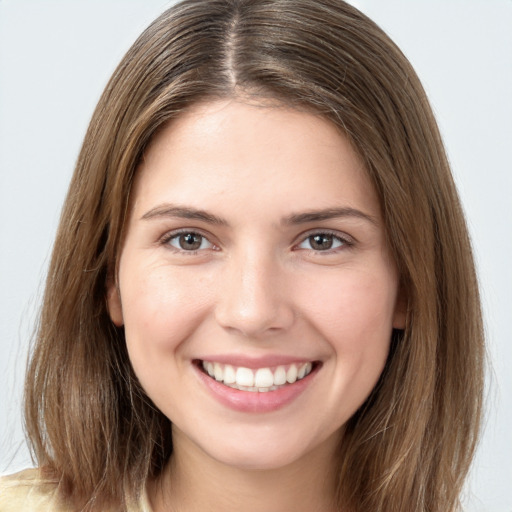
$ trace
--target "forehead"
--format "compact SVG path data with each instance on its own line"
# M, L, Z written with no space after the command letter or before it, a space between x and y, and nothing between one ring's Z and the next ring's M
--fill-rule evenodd
M234 100L224 100L197 105L163 128L154 139L145 154L137 173L134 192L134 209L148 208L153 203L169 201L184 203L203 208L225 209L234 205L245 211L254 202L260 211L281 204L282 209L319 208L340 205L354 207L364 206L373 215L378 216L379 210L378 199L360 158L347 139L335 125L320 116L275 104L250 104Z

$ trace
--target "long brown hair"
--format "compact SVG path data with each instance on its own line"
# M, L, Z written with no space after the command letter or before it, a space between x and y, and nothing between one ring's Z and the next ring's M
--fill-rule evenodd
M128 358L122 329L111 324L106 305L106 284L114 272L122 241L132 182L141 156L157 130L195 103L212 98L243 96L270 98L325 116L343 130L366 164L366 169L380 198L389 243L400 272L402 291L408 302L406 328L395 332L386 368L371 396L348 422L339 457L339 501L355 511L394 511L449 512L457 509L461 487L473 455L480 423L483 377L483 340L479 299L471 248L463 215L435 120L420 82L404 55L372 21L341 0L186 0L166 11L140 36L119 65L101 97L86 135L62 214L47 281L38 334L26 381L26 426L37 462L58 476L64 493L94 509L94 503L113 503L120 507L140 492L148 478L159 474L172 453L169 420L153 406L136 380Z

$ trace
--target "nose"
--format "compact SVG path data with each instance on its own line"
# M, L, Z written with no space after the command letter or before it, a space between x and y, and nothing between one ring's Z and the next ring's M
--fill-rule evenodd
M262 337L288 329L294 323L294 311L291 291L288 285L288 280L279 262L269 254L264 255L255 251L247 251L241 256L230 258L224 270L218 277L219 286L218 290L216 312L216 320L223 328L240 334L247 337Z

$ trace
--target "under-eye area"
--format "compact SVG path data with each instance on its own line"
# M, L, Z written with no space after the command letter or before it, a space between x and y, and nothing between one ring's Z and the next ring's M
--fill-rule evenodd
M265 392L274 391L290 385L307 377L319 369L322 364L318 361L312 361L288 364L269 367L256 368L254 369L211 361L199 360L193 361L203 373L229 387L243 391L258 392Z

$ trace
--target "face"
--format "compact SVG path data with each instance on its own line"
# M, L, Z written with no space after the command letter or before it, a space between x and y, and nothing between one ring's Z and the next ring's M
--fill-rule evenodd
M368 396L380 376L387 357L392 329L403 327L403 315L397 306L398 274L387 248L378 199L355 151L334 126L319 117L283 107L252 105L232 100L198 105L159 133L145 155L137 175L126 236L120 258L117 285L109 288L109 309L113 322L124 326L130 359L143 388L159 409L172 421L175 442L187 442L209 457L226 464L249 468L273 468L291 463L338 441L343 426Z

